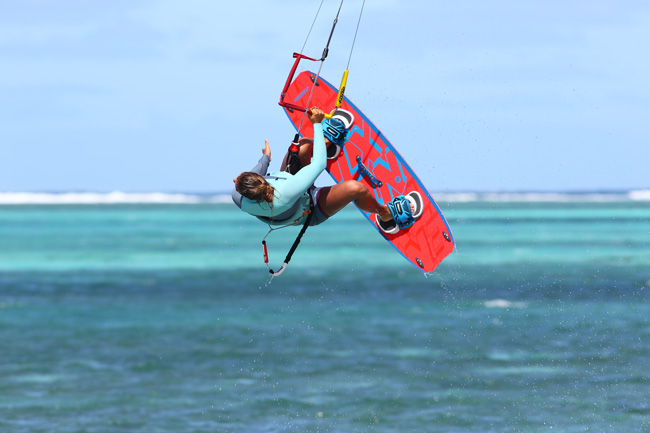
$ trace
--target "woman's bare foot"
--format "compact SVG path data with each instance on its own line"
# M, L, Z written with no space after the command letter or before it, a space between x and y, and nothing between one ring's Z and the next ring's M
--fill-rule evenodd
M382 221L387 222L392 220L393 219L392 215L389 210L387 206L384 206L382 210L382 211L377 214Z

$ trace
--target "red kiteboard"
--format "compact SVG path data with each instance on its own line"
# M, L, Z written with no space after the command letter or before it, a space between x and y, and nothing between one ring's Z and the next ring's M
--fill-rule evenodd
M451 230L438 205L411 168L388 140L380 131L348 98L344 97L339 107L352 113L355 119L345 144L336 158L328 160L327 171L337 183L347 180L356 180L362 182L373 192L380 203L385 204L389 202L395 197L414 191L419 192L423 202L423 212L413 225L393 235L383 232L377 225L374 214L361 211L375 228L409 261L420 270L426 273L432 272L441 261L454 250L455 242ZM315 106L326 112L332 111L335 107L339 90L320 77L316 81L316 74L306 71L299 74L283 92L283 107L291 122L298 131L301 136L313 137L313 129L300 107Z

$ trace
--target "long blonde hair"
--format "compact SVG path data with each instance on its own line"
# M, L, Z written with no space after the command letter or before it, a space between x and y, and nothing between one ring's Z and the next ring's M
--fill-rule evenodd
M269 184L260 174L252 172L244 172L236 179L235 188L241 195L251 200L260 202L261 201L272 204L274 197L274 187Z

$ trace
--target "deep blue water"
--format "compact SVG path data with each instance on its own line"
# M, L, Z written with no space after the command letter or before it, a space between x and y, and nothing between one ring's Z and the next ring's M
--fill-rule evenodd
M268 228L227 204L131 205L0 205L0 432L521 432L650 432L650 323L650 202L563 202L559 203L509 202L439 203L455 234L458 249L427 277L395 252L354 209L347 209L325 224L309 230L284 275L270 280L262 258L261 240ZM278 268L298 230L277 231L268 237L271 265Z

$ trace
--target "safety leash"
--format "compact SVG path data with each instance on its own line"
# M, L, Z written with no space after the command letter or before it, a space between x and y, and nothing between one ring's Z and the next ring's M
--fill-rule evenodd
M281 267L277 272L270 268L269 263L266 239L272 231L288 227L294 225L300 218L299 218L292 224L276 228L271 228L264 238L262 242L264 254L264 261L268 268L271 275L274 276L278 276L282 274L286 268L299 244L311 221L314 213L314 204L310 189L307 191L310 201L310 209L301 215L301 219L307 212L308 215L297 237L294 242Z

